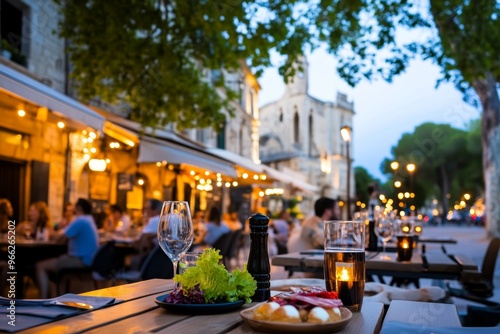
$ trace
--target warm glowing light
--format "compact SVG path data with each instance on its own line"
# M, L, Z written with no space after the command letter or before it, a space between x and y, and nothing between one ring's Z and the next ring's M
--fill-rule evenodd
M88 161L90 159L90 155L88 154L84 154L83 158L84 158L85 161Z
M257 175L255 175L253 176L254 180L258 180L259 178L259 176Z
M401 199L400 200L404 198L404 194L400 192L401 193L398 193L397 197L399 198L397 199Z
M341 128L341 135L342 139L346 142L350 142L351 140L351 131L350 127L346 126L345 126Z
M403 184L399 181L395 181L394 183L394 187L396 188L400 188L402 185Z
M361 206L361 201L357 201L356 204L356 206Z
M413 173L415 171L416 167L416 165L411 163L406 166L406 167L408 171L408 172Z
M199 183L201 184L205 184L205 179L201 178L200 177Z
M261 181L262 180L266 180L267 178L268 177L264 174L260 176Z
M249 175L247 173L243 173L242 176L243 179L247 179Z
M90 150L90 152L94 154L95 153L97 152L96 148L94 147L93 146Z
M218 182L215 184L219 187L223 186L222 185L222 182Z
M225 187L229 188L231 185L231 183L230 182L226 182L225 185Z
M401 217L405 216L405 212L404 211L400 211L400 215Z
M265 195L264 191L260 191L259 194L260 197L264 197Z
M405 249L409 249L409 244L407 240L404 240L402 243L402 248Z
M361 207L363 210L366 206L366 204L364 203L363 204L362 202Z
M111 160L108 158L104 160L107 162L105 163L110 164Z
M168 169L172 171L173 169L174 171L174 166L172 165L168 165Z
M402 230L404 233L408 233L410 231L410 227L408 226L404 226L403 225Z
M392 162L391 162L390 166L393 171L394 169L394 171L398 169L399 167L399 163L396 161Z
M414 230L416 231L414 232L418 234L422 232L422 227L420 226L415 226Z
M219 178L221 177L221 173L217 173L216 175L218 179Z
M142 186L143 184L144 186L145 181L141 178L139 179L138 179L137 183Z
M238 186L238 182L237 181L233 181L232 186L233 184L233 188L234 187Z
M65 127L65 123L61 121L60 120L57 124L57 126L61 129L63 129Z
M465 207L466 206L466 202L462 200L461 202L460 200L460 206Z
M200 180L201 177L198 175L197 175L194 177L196 181Z
M210 172L209 171L205 171L205 175L208 176L210 175Z
M107 166L107 164L105 160L103 159L90 159L89 163L88 161L89 169L96 172L102 172L106 170Z
M156 165L157 167L161 167L162 165L162 163L161 162L157 162Z
M465 200L470 200L471 196L470 194L466 193L467 194L463 194L465 195L463 196Z
M89 137L88 139L87 137L87 142L90 143L92 143L94 139Z
M344 206L344 202L343 201L339 201L338 204L341 208L342 207Z
M96 133L92 132L90 132L89 135L92 139L95 139L97 137Z
M193 176L196 174L195 171L190 171L190 175Z
M19 117L23 117L27 114L26 113L24 110L20 109L19 109L17 113Z
M410 208L410 210L414 211L416 207L413 205L411 205Z
M410 198L410 193L409 192L405 192L404 195L405 198Z
M336 280L339 281L343 281L345 282L352 281L354 277L353 272L353 270L354 264L352 263L336 262L338 263L335 263L336 269Z
M83 152L86 153L90 152L89 151L88 148L83 148Z
M379 197L380 200L383 201L386 199L386 198L384 194L380 194Z

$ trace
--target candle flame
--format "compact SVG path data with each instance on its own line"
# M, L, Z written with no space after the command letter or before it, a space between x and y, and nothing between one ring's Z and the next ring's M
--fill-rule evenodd
M349 276L348 270L345 268L343 268L340 276L340 280L343 281L349 281L350 277Z
M409 247L409 243L406 241L405 240L402 244L402 248L404 249L408 249Z

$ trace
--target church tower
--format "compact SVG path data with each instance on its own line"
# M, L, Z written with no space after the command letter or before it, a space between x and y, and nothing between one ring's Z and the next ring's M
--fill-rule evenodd
M307 95L308 91L308 62L305 56L300 56L298 60L302 63L300 65L295 63L296 72L293 78L288 83L286 87L286 91L289 96L302 94ZM298 68L302 67L302 71Z

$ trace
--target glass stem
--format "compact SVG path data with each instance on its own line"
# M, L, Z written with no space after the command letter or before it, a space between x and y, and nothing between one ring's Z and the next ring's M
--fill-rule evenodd
M174 278L178 273L177 271L178 265L179 260L172 260L173 266L173 272ZM175 290L177 290L180 286L178 282L175 282L174 289Z

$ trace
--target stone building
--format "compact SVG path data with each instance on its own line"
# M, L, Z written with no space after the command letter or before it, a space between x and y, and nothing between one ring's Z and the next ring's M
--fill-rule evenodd
M335 102L322 101L308 94L308 63L305 59L302 64L303 70L298 72L291 82L287 84L284 95L278 100L261 107L260 114L261 125L260 130L260 158L263 164L269 165L279 170L317 186L320 190L307 198L303 206L304 212L311 212L313 201L320 196L328 196L345 202L347 198L348 157L348 147L351 158L353 154L353 145L344 141L341 136L341 128L347 126L352 132L353 128L354 104L348 101L346 94L338 93ZM349 194L353 197L355 186L351 163Z

